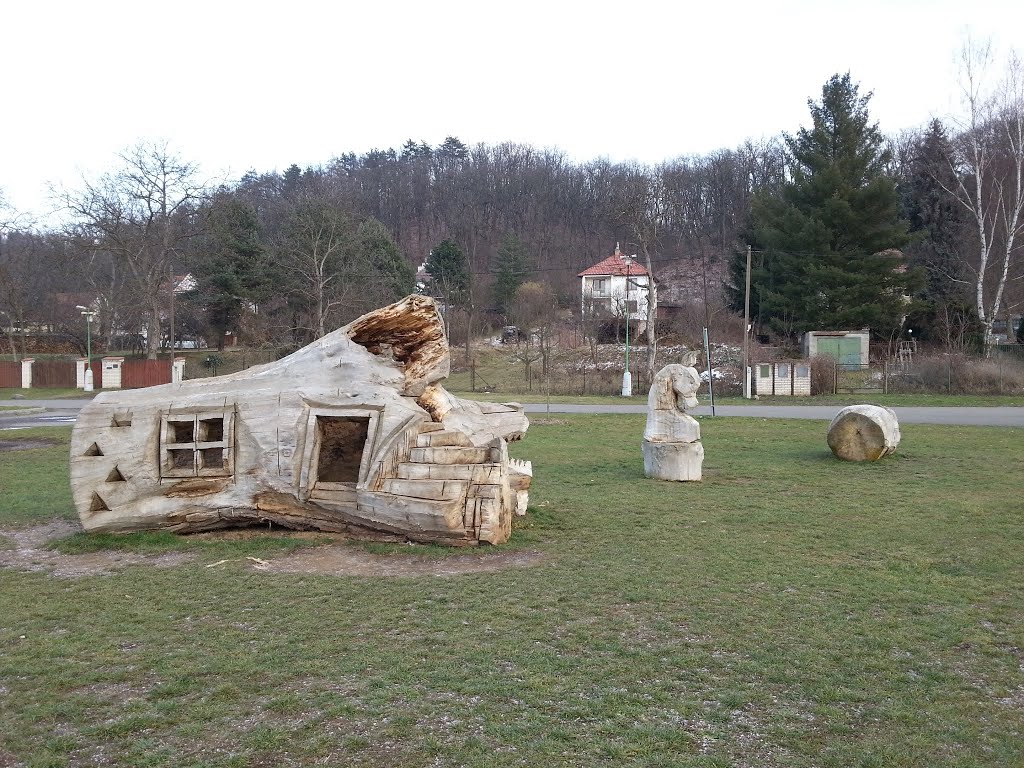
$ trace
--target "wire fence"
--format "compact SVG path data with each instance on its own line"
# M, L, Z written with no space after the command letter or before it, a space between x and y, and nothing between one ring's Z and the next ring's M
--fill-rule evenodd
M1024 359L1003 351L986 357L951 354L925 356L904 362L884 360L867 365L835 365L832 392L822 391L820 385L815 394L848 394L852 393L875 394L943 394L966 395L1011 395L1024 394Z

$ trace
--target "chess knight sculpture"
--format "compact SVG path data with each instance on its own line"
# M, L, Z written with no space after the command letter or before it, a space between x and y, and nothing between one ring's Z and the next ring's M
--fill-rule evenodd
M699 373L690 365L670 364L661 369L654 379L649 393L647 421L642 443L645 475L656 479L674 481L701 481L704 452L700 439L700 425L686 411L699 405L696 395L701 383Z

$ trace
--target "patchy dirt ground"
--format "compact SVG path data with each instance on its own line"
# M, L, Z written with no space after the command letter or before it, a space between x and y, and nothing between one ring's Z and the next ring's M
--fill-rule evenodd
M14 543L14 547L4 548L6 542L0 541L0 566L35 572L46 572L59 577L72 578L97 575L109 575L122 566L146 563L159 567L172 567L184 564L193 558L189 553L170 553L155 555L117 551L112 551L67 555L48 548L47 543L53 540L67 537L82 530L77 523L61 520L55 520L45 525L22 529L0 530L0 536Z
M241 557L200 565L192 552L174 552L155 555L111 550L81 554L64 554L48 548L50 542L82 531L78 523L56 520L44 525L22 529L0 530L0 536L13 543L13 547L0 538L0 567L36 572L45 572L63 578L110 575L122 567L141 564L162 568L176 567L215 568L238 563L261 573L295 573L358 576L409 577L433 576L446 577L527 567L540 563L544 557L539 553L488 548L437 557L414 554L375 554L364 551L342 539L330 544L315 546L268 558ZM205 538L233 539L258 535L250 531L201 535ZM310 538L324 538L321 533Z
M417 555L374 555L344 543L312 548L267 561L268 565L261 569L273 572L398 577L431 576L444 577L472 573L480 573L532 566L540 562L543 556L535 552L505 552L499 549L485 549L470 553L436 557Z

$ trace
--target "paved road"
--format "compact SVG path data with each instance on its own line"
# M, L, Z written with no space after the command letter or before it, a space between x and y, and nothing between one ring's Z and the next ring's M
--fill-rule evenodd
M975 425L1024 427L1024 407L897 407L893 409L901 423ZM734 405L715 407L716 416L732 416L762 418L782 418L831 420L843 406L830 406ZM550 413L646 413L646 405L609 405L551 404ZM546 404L527 404L523 407L529 413L544 413L548 411ZM696 415L711 416L711 407L702 405L692 411Z
M1024 427L1024 407L898 407L894 408L901 423L976 425ZM77 413L89 400L42 400L38 401L3 401L4 405L21 405L47 409L42 413L20 416L3 416L0 410L0 430L21 429L37 426L67 425L74 423ZM831 420L842 406L729 405L715 407L716 415L761 418L786 418ZM605 405L552 403L550 413L646 413L646 405ZM535 403L523 406L528 413L541 414L548 412L547 404ZM701 406L694 410L695 415L711 415L710 406Z
M78 400L71 399L67 400L48 400L0 401L5 408L10 406L32 410L43 408L43 412L38 412L15 415L4 415L4 411L0 411L0 430L14 430L45 426L66 426L74 424L79 410L91 400L85 399Z

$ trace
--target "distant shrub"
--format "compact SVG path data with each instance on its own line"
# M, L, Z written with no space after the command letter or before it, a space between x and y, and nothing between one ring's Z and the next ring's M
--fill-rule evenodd
M1024 362L1003 357L988 359L963 355L933 355L917 357L908 372L892 375L889 386L890 392L968 394L977 395L1024 394Z
M836 362L834 358L828 355L815 355L810 358L811 370L811 395L834 394L835 388L835 368Z

